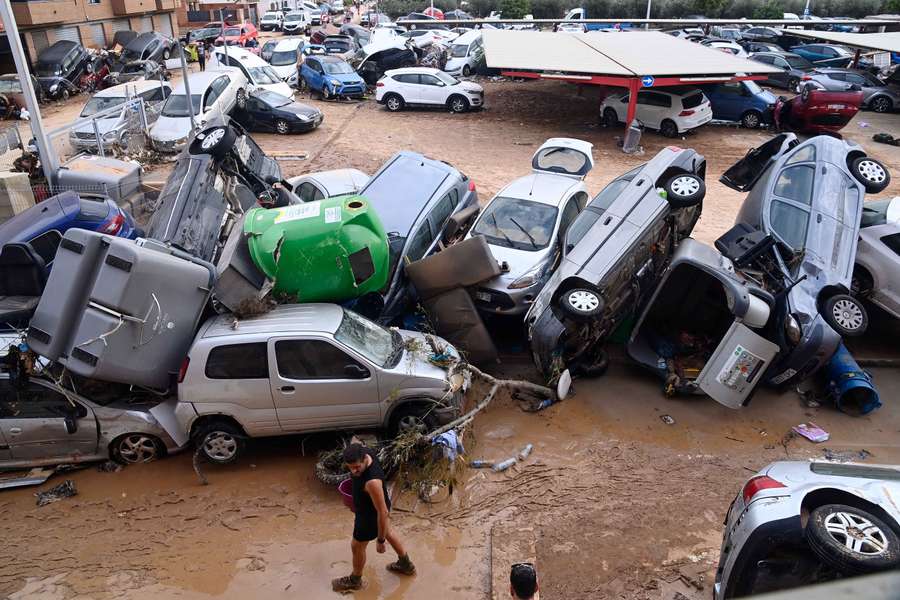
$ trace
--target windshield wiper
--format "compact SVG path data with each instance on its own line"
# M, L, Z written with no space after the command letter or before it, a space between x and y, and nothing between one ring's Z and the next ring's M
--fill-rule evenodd
M533 247L537 249L538 247L534 238L529 232L512 217L509 217L509 220L515 224L528 238Z
M494 213L491 213L490 217L491 217L495 230L501 234L506 240L510 247L515 247L512 241L499 226Z

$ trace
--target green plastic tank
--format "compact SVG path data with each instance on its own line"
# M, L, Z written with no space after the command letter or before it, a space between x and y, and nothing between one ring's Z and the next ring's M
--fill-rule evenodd
M389 273L389 248L383 225L374 210L362 196L347 195L280 208L253 208L248 211L244 223L244 231L252 260L263 273L274 281L274 293L294 296L297 302L338 302L381 290L387 284Z

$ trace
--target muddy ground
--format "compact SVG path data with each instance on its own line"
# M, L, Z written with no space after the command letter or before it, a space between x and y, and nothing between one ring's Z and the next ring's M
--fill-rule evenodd
M747 408L734 412L702 397L665 399L659 382L619 357L603 379L577 381L573 397L538 414L523 413L508 397L501 397L475 423L470 457L505 458L531 442L536 449L525 462L504 473L464 470L452 497L430 504L397 490L394 520L418 568L417 577L401 579L383 570L390 558L370 550L366 589L353 596L360 599L441 598L482 599L491 595L492 563L502 579L510 561L530 558L520 546L534 547L544 600L603 598L663 600L710 598L725 510L747 477L772 460L821 457L826 449L850 453L868 450L868 462L900 462L900 413L894 401L900 391L900 372L890 369L872 370L885 406L868 417L850 418L827 406L810 408L793 392L760 391ZM5 528L0 554L0 593L12 599L265 598L331 598L329 579L349 573L349 538L353 521L336 492L313 478L314 450L335 443L333 435L310 437L303 457L300 438L258 441L238 465L205 469L211 485L200 486L187 453L112 474L88 468L65 476L75 481L79 496L37 509L31 489L0 493L0 516ZM710 125L678 142L645 133L645 156L624 156L614 144L621 131L597 127L598 90L581 90L559 82L485 81L487 110L463 115L417 110L391 115L373 102L313 102L326 113L324 124L313 133L286 137L264 134L254 135L266 151L307 155L306 160L282 162L286 175L352 166L371 173L396 150L410 149L450 162L474 179L483 203L516 176L528 173L532 152L549 136L571 136L594 142L596 165L586 182L595 195L607 182L671 143L693 147L708 158L708 193L696 237L710 243L731 225L742 196L717 183L720 173L768 134ZM877 130L900 135L900 116L861 113L845 132L900 175L900 150L870 142ZM873 309L872 337L852 346L859 356L897 358L898 324ZM527 356L512 342L495 371L508 376L535 377ZM810 419L832 433L831 441L819 445L785 437L791 426ZM48 107L45 120L53 127L73 120L85 99ZM170 165L152 167L147 178L160 186ZM510 338L517 338L516 323L504 322ZM900 195L900 179L885 194Z

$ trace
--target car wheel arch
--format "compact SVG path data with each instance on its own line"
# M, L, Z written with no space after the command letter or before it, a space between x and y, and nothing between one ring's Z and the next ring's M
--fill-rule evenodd
M801 524L805 529L810 515L816 508L830 504L842 504L869 512L884 522L896 533L900 536L900 523L884 509L878 505L856 494L839 488L828 487L814 490L806 494L801 503Z
M820 310L825 302L827 300L833 296L840 294L844 294L851 295L851 291L842 285L826 285L821 289L817 298L817 306Z
M107 448L110 457L118 462L122 460L118 458L119 454L117 447L122 440L128 436L137 435L144 436L153 440L156 446L157 455L155 460L163 458L168 454L164 441L154 434L134 431L120 434L110 441Z
M690 170L678 165L671 165L665 169L661 175L655 180L654 187L658 188L663 187L670 178L676 175L688 174L695 175L703 179L703 175L697 175Z
M577 276L573 276L565 279L559 284L553 294L551 301L553 305L557 304L562 296L569 291L575 288L586 288L596 292L602 296L602 292L597 285Z
M222 413L211 413L199 415L191 424L189 437L193 440L200 431L208 425L212 423L219 422L227 423L236 427L244 435L248 437L246 433L246 428L233 416Z

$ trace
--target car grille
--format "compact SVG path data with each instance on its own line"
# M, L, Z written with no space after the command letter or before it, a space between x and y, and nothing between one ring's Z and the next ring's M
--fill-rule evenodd
M341 87L341 94L359 94L363 93L363 88L359 85L346 85Z
M92 140L96 141L96 136L94 132L76 132L75 135L76 139L83 140Z
M474 299L475 303L481 306L499 309L512 309L515 305L514 301L505 293L486 288L475 288ZM490 299L486 299L489 295Z

